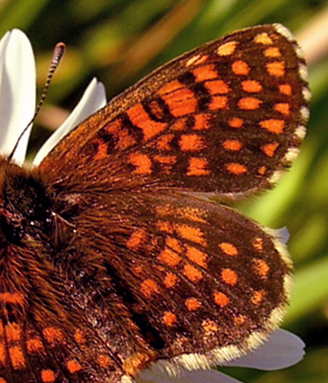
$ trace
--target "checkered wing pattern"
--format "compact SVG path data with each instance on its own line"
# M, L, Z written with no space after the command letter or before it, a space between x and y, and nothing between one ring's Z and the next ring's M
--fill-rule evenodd
M52 180L57 179L69 169L79 167L87 168L94 167L108 179L108 171L120 184L127 173L147 184L155 181L163 185L193 191L214 191L221 194L242 193L270 186L295 157L304 134L308 111L306 107L309 93L305 79L306 69L304 60L296 43L283 26L256 27L237 32L201 47L178 58L165 65L109 103L106 107L82 124L63 140L40 165L41 169L49 174L53 172ZM52 162L56 157L57 162L55 169Z
M294 39L281 25L266 25L239 31L194 50L168 63L117 97L65 137L36 168L23 177L15 167L17 185L27 176L31 210L26 209L26 218L37 210L43 213L24 220L22 234L16 230L17 217L11 212L13 194L1 196L4 209L1 230L9 221L12 238L6 239L9 244L1 253L0 261L5 270L0 291L0 383L131 383L139 372L156 362L173 374L181 367L189 369L206 368L236 357L258 346L280 322L289 296L291 264L284 246L276 235L232 209L201 199L199 193L210 192L233 197L269 187L292 161L305 134L309 94L304 60Z

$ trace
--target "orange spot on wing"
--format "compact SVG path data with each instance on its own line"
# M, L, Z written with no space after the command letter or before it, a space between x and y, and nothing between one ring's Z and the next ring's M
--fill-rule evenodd
M237 283L238 279L236 272L228 268L224 268L226 269L222 269L221 274L222 280L227 284L233 286Z
M254 292L251 298L251 302L255 305L259 305L262 301L265 295L265 291L263 290L258 291Z
M145 154L139 152L137 153L131 153L129 156L129 160L132 165L136 167L136 168L133 172L133 173L143 175L148 175L152 173L152 168L151 170L152 163L149 157Z
M188 207L181 208L177 208L176 211L176 215L182 218L196 222L206 223L206 219L205 221L202 217L204 216L205 212L204 210L197 208L192 207L190 206L186 206Z
M97 145L97 152L94 156L93 159L96 160L101 160L107 157L108 155L107 153L108 147L107 143L106 143L100 139L95 139L94 141Z
M276 77L281 77L285 75L285 67L284 62L279 61L275 61L277 62L267 63L266 66L267 70L270 75Z
M185 152L186 151L199 151L203 149L205 145L202 137L196 134L182 134L180 138L179 145L181 150Z
M228 56L234 53L238 44L238 42L236 41L231 41L226 43L225 43L218 47L217 52L218 55L223 56Z
M137 229L137 230L133 232L127 242L127 247L133 250L135 250L145 241L146 237L146 231L143 229Z
M269 157L273 157L276 151L279 146L279 144L278 142L275 142L267 144L262 147L261 148L264 153Z
M217 331L218 333L219 328L218 324L212 320L211 319L207 319L202 322L202 326L206 334L209 334L214 335Z
M209 115L205 113L201 113L201 114L194 115L194 124L192 128L194 130L205 130L210 129L210 117Z
M170 144L174 137L174 134L167 134L159 137L157 139L155 144L157 149L161 151L163 150L170 151L172 150ZM182 120L178 120L177 123L180 121Z
M229 139L225 141L224 141L222 145L225 150L236 151L240 151L243 145L239 140L233 139Z
M41 339L39 338L31 338L26 341L26 348L28 353L43 353L44 351L44 347Z
M262 89L262 85L257 81L253 80L246 80L241 83L242 87L243 90L250 93L254 93L261 92L263 88Z
M46 369L41 371L41 379L43 383L51 383L55 382L56 377L55 373L51 370L50 369Z
M278 103L274 105L274 109L279 112L287 116L288 115L290 114L290 105L287 103Z
M123 364L123 369L126 375L132 376L136 376L137 372L148 366L150 362L155 358L154 354L155 355L154 351L148 351L147 353L135 352L137 353L133 354L126 359Z
M66 365L69 372L72 374L76 373L82 370L82 366L81 365L78 361L73 359L74 360L71 360L67 361Z
M211 79L214 79L218 77L218 74L215 69L215 65L213 64L210 64L206 65L198 67L192 71L195 77L196 82L200 82Z
M129 108L126 112L132 124L143 130L144 140L147 141L151 138L157 135L167 128L167 124L159 122L152 120L148 113L146 111L141 103Z
M171 83L175 83L170 87L178 86L180 87L173 91L167 91L168 87L170 83L163 87L158 91L159 95L161 96L168 106L170 111L173 116L178 117L193 113L195 113L198 106L197 100L194 94L191 90L184 86L176 80Z
M199 65L207 61L207 60L209 56L207 55L195 55L188 60L186 64L186 67L193 65Z
M173 165L177 162L177 158L174 156L165 156L155 155L153 158L155 161L161 164L168 165Z
M263 166L258 169L258 173L261 175L264 175L266 173L267 169L267 167L265 166Z
M191 157L190 159L189 157L189 163L187 172L187 176L200 176L209 175L210 171L207 169L208 163L206 159L202 158Z
M252 260L254 264L253 266L256 273L260 275L261 278L266 279L270 270L270 268L267 263L264 260L256 258Z
M267 48L264 52L264 54L266 57L275 58L279 57L281 56L281 52L280 52L279 48L275 47L271 47Z
M150 298L153 294L158 293L160 293L159 287L157 283L152 279L151 280L150 278L143 281L140 287L140 289L142 293L145 297Z
M194 247L189 245L185 245L186 249L186 256L194 263L201 267L206 268L207 266L207 258L208 258L207 254Z
M272 133L278 134L282 134L284 129L285 122L283 120L274 119L270 119L259 122L259 124L262 128L267 130Z
M176 224L175 227L177 234L183 238L202 245L205 246L206 242L203 237L203 233L201 229L189 226L185 224Z
M26 363L24 355L21 347L19 346L14 346L9 348L9 355L11 363L12 366L15 370L24 368L26 365Z
M235 117L233 117L228 120L228 125L229 123L230 127L235 128L241 128L243 125L244 121L242 119Z
M15 304L22 305L24 302L24 294L15 292L16 293L5 292L0 294L0 301L6 304Z
M225 294L221 292L215 291L214 294L214 300L217 305L221 307L223 307L229 304L230 301L226 294Z
M22 331L21 327L16 323L11 323L7 325L6 325L5 329L6 331L7 341L10 342L18 341L21 339Z
M123 125L122 121L118 118L115 119L109 123L104 128L108 133L113 134L118 133L121 129Z
M250 97L244 97L246 98L241 98L238 102L238 106L240 109L247 110L254 110L258 109L262 101L256 98Z
M171 312L167 311L166 311L163 316L163 321L165 324L166 325L170 327L171 326L175 323L177 322L177 318L175 314Z
M272 39L271 39L267 33L263 32L255 36L254 41L255 43L259 43L265 45L269 45L273 43Z
M237 75L248 75L250 71L250 68L247 63L241 60L237 60L239 61L235 61L232 65L232 68L233 72Z
M236 256L238 253L238 249L232 244L227 242L223 242L219 244L219 246L224 253L230 256Z
M161 252L158 257L159 260L163 263L167 265L172 267L176 266L180 263L181 259L181 257L173 250L167 247L165 247Z
M210 100L209 108L210 110L225 109L228 107L228 98L225 96L212 96Z
M167 237L165 240L166 245L178 253L181 253L182 251L182 249L180 245L178 240L174 238L170 237Z
M292 94L292 89L290 85L288 84L281 84L283 85L279 85L279 89L280 93L284 94L288 96L291 96Z
M97 359L98 364L102 367L104 368L108 368L112 363L112 359L106 355L100 354Z
M136 143L136 141L130 134L128 130L123 128L123 124L121 120L118 118L109 123L105 128L106 132L110 133L111 134L115 137L116 143L115 148L120 150L124 150Z
M162 231L172 234L174 230L173 231L173 227L171 223L166 221L157 221L156 225L159 230Z
M5 345L1 342L0 343L0 364L5 367L7 366L7 354Z
M222 94L227 94L230 90L228 86L224 81L220 80L215 80L217 81L208 81L204 83L205 87L209 92L211 95Z
M173 80L173 81L167 83L157 92L161 95L170 93L183 88L185 87L182 83L177 80Z
M117 135L118 141L115 147L116 149L120 150L124 150L130 147L136 143L136 141L130 134L127 129L122 129Z
M245 323L246 319L247 319L245 315L238 314L240 315L236 315L234 318L234 323L238 325L241 325Z
M226 169L231 173L237 175L243 174L247 172L247 168L243 165L238 163L228 163L230 164L226 164Z
M43 334L47 342L53 345L57 343L63 343L64 339L64 337L62 331L54 327L47 327L42 330Z
M203 278L203 274L193 266L189 264L186 264L183 269L183 273L187 278L193 282L197 282L201 280Z
M201 304L196 298L192 297L191 298L187 298L185 301L185 304L188 310L190 311L194 311L200 308L201 306Z
M255 249L259 250L257 251L262 251L263 249L263 239L260 237L256 237L253 241L252 243Z
M174 274L170 272L168 272L165 277L164 282L164 283L167 288L171 288L175 286L176 285L178 281L178 277Z

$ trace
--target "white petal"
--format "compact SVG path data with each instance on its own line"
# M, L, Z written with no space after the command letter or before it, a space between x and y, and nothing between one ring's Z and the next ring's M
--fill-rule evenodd
M35 111L36 87L36 75L35 62L32 48L28 39L24 33L17 29L15 29L5 35L1 41L0 48L0 130L0 150L1 154L10 154L21 132L31 120ZM18 163L24 162L31 126L19 142L19 144L13 159Z
M304 349L305 345L301 339L295 335L285 330L279 329L272 334L268 341L253 352L249 353L245 356L226 363L227 366L233 366L253 368L263 370L275 370L285 368L294 365L302 359L305 353Z
M70 115L65 121L49 138L40 149L36 155L33 161L33 165L38 165L43 159L56 145L65 135L80 123L93 113L95 112L106 104L106 96L105 89L103 84L99 82L94 78L90 83L84 93L79 103L74 109Z
M136 379L138 383L242 383L237 380L219 372L215 370L209 370L187 371L183 371L182 375L178 377L165 377L162 375L158 375L153 374L150 370L145 370L138 375L137 379Z

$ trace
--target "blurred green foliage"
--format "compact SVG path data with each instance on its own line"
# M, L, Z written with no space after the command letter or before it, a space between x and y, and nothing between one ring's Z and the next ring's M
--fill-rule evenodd
M0 0L0 36L7 30L17 27L25 31L31 40L37 57L39 92L44 83L53 47L59 40L67 44L67 53L53 81L47 103L69 109L75 105L89 81L95 76L105 83L109 99L161 64L187 50L235 29L263 23L282 22L297 35L311 39L315 42L322 34L328 36L328 1L310 0L264 0L260 1L246 0L186 0L182 1L166 0L97 0ZM309 60L310 84L313 94L308 134L302 147L301 153L289 173L285 175L275 189L240 204L242 210L262 223L275 228L287 226L291 235L289 248L295 263L295 285L291 304L283 327L298 333L307 344L307 355L301 363L289 369L267 373L249 370L224 370L247 382L267 383L276 382L284 383L303 382L322 383L328 380L328 196L328 50L323 44L320 57ZM37 125L35 129L30 150L32 154L51 131L55 118L51 111L45 106ZM326 16L326 20L317 32L311 32L311 27L319 25L319 19Z

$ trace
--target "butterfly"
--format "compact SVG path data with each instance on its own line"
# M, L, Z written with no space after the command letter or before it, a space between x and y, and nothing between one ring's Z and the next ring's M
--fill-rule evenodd
M65 136L37 167L19 167L3 155L0 159L0 383L106 383L133 382L140 371L156 364L174 374L180 369L204 369L235 358L259 346L281 322L289 296L292 265L287 250L277 235L228 206L212 202L207 196L215 194L222 200L238 198L271 187L296 156L305 133L308 111L309 91L306 80L306 64L297 44L285 26L274 24L243 29L199 47L167 63L115 98Z

